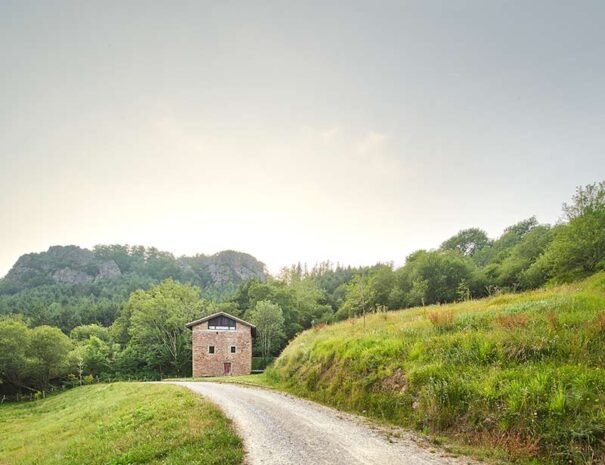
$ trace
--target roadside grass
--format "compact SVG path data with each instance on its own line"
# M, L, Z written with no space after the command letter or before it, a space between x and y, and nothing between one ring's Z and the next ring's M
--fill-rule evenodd
M583 282L519 294L510 294L456 304L426 307L369 315L365 320L355 319L306 331L296 338L264 374L247 380L238 378L225 380L273 387L332 406L419 431L455 444L462 451L473 451L474 455L510 460L527 464L604 464L605 457L605 273L600 273Z
M247 385L258 387L273 387L272 383L262 374L239 375L235 376L205 377L197 377L175 378L167 378L162 381L166 382L178 381L187 382L210 382L227 383Z
M115 383L79 387L38 401L0 406L0 465L97 465L159 464L170 465L192 464L197 465L236 465L242 463L244 454L242 442L235 433L230 422L216 407L184 388L170 385L135 383Z

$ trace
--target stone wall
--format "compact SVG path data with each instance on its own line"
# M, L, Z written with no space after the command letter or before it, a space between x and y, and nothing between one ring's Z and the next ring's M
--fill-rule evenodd
M235 330L208 330L208 322L206 321L192 328L192 361L194 377L213 376L224 376L224 363L231 363L231 374L236 376L251 373L252 341L251 328L238 322ZM214 355L209 353L208 346L215 346ZM236 347L236 353L229 352L231 345Z

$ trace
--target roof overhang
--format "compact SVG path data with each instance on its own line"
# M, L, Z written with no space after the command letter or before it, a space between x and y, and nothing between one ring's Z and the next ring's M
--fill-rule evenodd
M189 322L184 326L190 329L209 320L218 316L224 316L233 320L248 327L252 328L252 335L255 336L256 334L256 326L246 321L225 312L219 312L206 316L200 319Z

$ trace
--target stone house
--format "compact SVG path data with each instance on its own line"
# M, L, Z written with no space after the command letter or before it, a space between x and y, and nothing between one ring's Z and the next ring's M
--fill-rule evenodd
M224 312L219 312L188 323L185 326L192 330L192 365L193 377L218 376L250 374L252 358L252 341L256 334L256 329L254 325Z

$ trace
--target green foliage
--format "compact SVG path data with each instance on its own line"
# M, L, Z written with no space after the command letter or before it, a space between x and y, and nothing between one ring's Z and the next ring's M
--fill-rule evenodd
M264 359L268 359L272 351L276 349L280 344L285 335L284 330L284 318L282 309L278 305L271 302L262 300L256 303L255 307L248 312L246 316L248 320L256 326L257 334L256 342Z
M72 343L69 338L62 333L60 329L48 326L39 326L31 330L29 337L28 353L32 358L32 362L34 373L40 380L39 384L44 388L48 387L51 380L64 376L67 372L67 366L66 362L67 356L72 347Z
M360 318L305 331L291 343L263 376L263 382L315 400L405 426L491 450L491 454L502 454L525 463L566 464L601 464L605 458L605 273L601 273L580 284L518 294L506 294L444 306L421 307L404 311L368 315L364 324Z
M87 325L82 325L75 328L71 330L70 335L71 339L77 341L83 341L87 340L93 336L101 340L105 341L109 341L110 335L108 329L97 324L91 324Z
M370 277L366 275L356 275L346 287L346 299L336 315L340 319L362 315L375 308L377 301L377 293L370 281Z
M530 289L538 287L544 283L546 279L533 279L527 272L531 266L544 252L551 242L553 237L552 230L548 225L538 225L533 228L524 235L510 250L508 254L496 268L492 268L492 272L494 276L496 285L502 288L511 289Z
M419 251L409 256L404 267L397 271L398 280L408 297L407 305L430 304L441 302L451 302L457 300L461 283L468 287L472 295L481 295L482 281L476 266L471 258L452 251Z
M79 344L78 348L72 352L72 367L74 362L76 363L76 370L71 370L77 372L80 379L85 372L87 376L98 377L105 373L112 373L114 361L119 350L118 346L101 339L93 335ZM79 370L82 366L82 371Z
M5 318L0 320L0 386L5 386L9 383L18 388L29 388L25 383L30 370L30 361L28 348L29 336L30 331L24 322L18 319L11 319Z
M190 285L178 283L170 279L162 282L146 291L137 291L132 294L124 308L125 313L129 316L128 333L130 337L129 344L142 355L150 368L161 373L166 373L177 376L185 374L190 370L191 360L191 335L189 330L185 328L185 324L199 317L202 310L202 301L200 297L200 289Z
M500 237L491 241L481 229L466 229L447 240L436 250L419 250L409 255L402 267L396 269L389 263L365 267L344 267L325 262L310 269L299 264L284 269L278 277L266 279L263 265L248 255L228 250L212 256L176 257L156 249L116 245L98 246L92 251L72 246L50 248L47 253L23 255L0 284L0 315L22 314L21 323L11 323L6 331L18 333L17 325L29 335L32 328L47 325L55 326L71 336L74 348L64 361L46 375L32 366L49 366L50 361L41 362L43 347L34 355L34 342L16 348L15 363L4 360L6 382L0 385L0 392L14 393L15 389L44 388L62 382L70 375L71 382L81 383L86 375L102 379L121 377L161 378L188 374L190 367L190 334L183 326L188 321L221 311L243 318L268 305L279 308L283 317L283 333L254 345L254 355L277 356L288 341L305 329L360 315L383 314L388 310L477 299L486 296L532 289L548 284L572 281L605 269L605 182L579 188L571 203L563 205L567 221L554 227L539 224L534 216L507 228ZM7 337L6 347L14 347L15 335Z
M581 186L577 188L570 204L564 203L563 208L568 220L572 220L585 215L598 212L605 210L605 181L600 181L602 182L590 184L584 187Z
M270 365L275 359L275 357L253 357L252 360L252 370L254 371L267 369L265 368Z
M13 318L0 319L0 385L5 390L13 391L18 388L33 391L39 389L48 389L53 380L64 377L68 371L67 357L72 347L72 341L57 328L46 326L41 326L31 329L21 320Z
M501 236L490 244L482 249L473 257L475 261L480 267L484 267L492 263L499 263L507 257L514 246L522 241L523 237L539 224L534 216L506 228Z
M109 465L145 463L208 465L236 465L242 462L244 453L241 441L235 433L230 423L215 406L181 387L167 385L132 383L121 383L80 387L42 400L32 402L0 406L0 461L4 465L82 465Z
M97 324L108 327L115 321L123 304L134 291L148 288L168 278L202 287L206 298L218 301L226 300L234 294L240 284L250 279L266 280L264 265L248 254L232 251L224 251L211 256L200 255L176 258L169 253L139 246L99 245L92 251L74 246L54 246L44 253L23 255L5 277L0 280L0 314L22 314L35 326L46 324L59 327L66 333L78 325Z
M484 230L476 228L469 228L461 231L454 236L442 243L440 247L441 250L453 250L465 256L473 256L491 243Z
M554 239L537 266L541 266L548 270L548 274L557 282L567 282L581 278L605 269L605 207L600 210L590 211L580 216L572 218L568 224L562 225L555 230Z
M232 313L236 316L242 316L253 308L261 301L269 301L277 305L282 309L284 320L284 330L286 340L290 339L302 330L316 322L331 318L333 311L332 307L325 302L325 293L311 277L300 277L300 279L286 281L287 277L282 280L271 279L264 283L256 281L251 281L240 287L232 302L237 305L237 312Z

